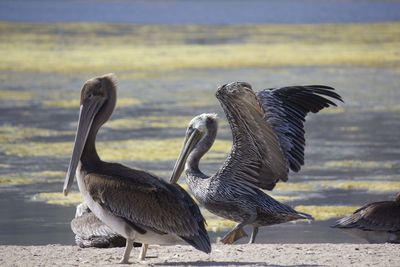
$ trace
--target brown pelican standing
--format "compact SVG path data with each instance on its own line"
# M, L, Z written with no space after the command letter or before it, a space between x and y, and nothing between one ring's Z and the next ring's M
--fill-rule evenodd
M337 221L333 228L338 228L358 237L365 239L371 243L400 243L400 193L398 193L394 201L385 201L370 203L358 209L351 215L343 218Z
M290 207L275 200L258 188L272 190L279 180L287 181L289 169L297 172L304 163L304 147L305 146L303 123L308 112L316 112L335 103L323 96L327 96L341 101L341 96L333 92L333 88L319 85L287 87L276 89L269 89L254 93L249 84L242 82L236 82L220 87L217 91L216 95L222 106L231 127L233 138L233 146L229 155L220 169L212 176L208 176L200 171L199 166L200 159L211 147L215 139L218 127L215 114L203 114L196 117L189 123L183 148L174 168L171 178L171 182L176 182L185 169L187 182L196 199L211 212L219 216L238 222L236 226L222 239L222 243L232 243L246 235L242 228L246 225L252 225L253 229L249 244L254 242L260 226L282 223L299 219L313 219L310 215L295 211Z
M151 174L141 170L132 169L117 163L110 163L102 161L96 152L95 141L98 130L110 117L116 104L116 80L113 73L88 80L84 85L81 91L80 113L74 148L65 181L63 191L66 196L73 183L73 177L77 176L78 186L85 202L94 214L98 218L113 230L127 239L125 250L121 263L127 263L134 241L146 244L172 244L182 239L197 249L209 253L211 249L209 238L204 225L205 221L198 207L186 191L177 185L172 185L161 179Z

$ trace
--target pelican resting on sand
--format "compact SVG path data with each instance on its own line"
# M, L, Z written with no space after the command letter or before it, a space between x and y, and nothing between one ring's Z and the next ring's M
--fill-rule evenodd
M85 203L82 203L77 206L76 210L75 217L71 222L71 228L75 235L75 241L78 246L82 248L87 248L92 247L101 248L124 247L126 243L126 239L120 235L115 232L106 225L96 217ZM142 260L144 259L148 246L147 244L142 244L134 242L134 247L141 247L140 255Z
M119 247L123 247L126 243L126 239L120 235L115 232L96 217L91 211L85 203L82 203L77 206L75 217L71 222L71 228L75 235L75 241L78 246L82 248L93 247L102 248Z
M400 193L398 193L394 201L385 201L370 203L358 209L351 215L343 218L337 221L333 228L338 228L355 236L365 239L370 243L400 243Z
M117 163L110 163L102 161L96 151L95 141L98 130L110 117L116 104L116 79L113 73L88 80L84 85L81 91L80 112L74 147L63 189L64 194L67 195L73 183L73 179L76 174L79 189L85 202L96 217L118 234L127 239L125 249L121 262L127 264L134 240L144 244L173 244L183 240L197 249L207 253L211 251L210 241L205 226L205 221L197 205L185 190L178 185L173 185L145 171L133 169ZM141 260L145 255L140 255Z
M278 181L287 181L289 170L297 172L304 163L304 149L305 143L303 126L306 115L310 112L316 113L325 107L336 106L328 97L342 101L341 97L330 87L319 85L286 87L275 89L268 89L255 93L252 89L250 84L242 82L234 82L220 87L215 94L222 106L230 125L233 137L233 145L230 153L220 169L210 177L199 170L199 162L202 157L211 147L216 137L218 125L215 114L203 114L192 119L188 126L183 147L175 166L171 178L171 182L176 182L185 169L187 183L194 196L206 209L215 214L238 223L221 241L226 244L231 244L246 234L242 228L247 225L253 225L253 230L249 243L254 243L259 227L301 219L312 219L311 215L299 212L290 207L275 200L260 189L272 190Z

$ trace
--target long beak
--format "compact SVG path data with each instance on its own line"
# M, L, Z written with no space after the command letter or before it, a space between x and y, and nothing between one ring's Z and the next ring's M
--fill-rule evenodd
M185 139L183 147L181 152L175 165L170 179L170 183L176 183L179 179L184 169L185 164L188 157L190 153L199 141L203 135L199 130L195 129L185 138Z
M87 99L80 107L78 126L76 133L74 146L72 155L64 183L63 190L64 194L66 197L73 183L73 179L86 142L89 133L95 116L104 102L104 100L99 98L94 97L91 99Z

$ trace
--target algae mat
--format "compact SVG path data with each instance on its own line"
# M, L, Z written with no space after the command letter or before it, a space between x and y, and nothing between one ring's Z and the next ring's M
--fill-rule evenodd
M400 23L309 25L266 25L232 26L168 26L93 24L76 23L66 24L30 24L1 22L0 27L0 70L50 72L70 74L101 72L124 72L126 76L139 76L149 73L187 69L290 66L310 66L345 65L368 66L398 66L400 57Z

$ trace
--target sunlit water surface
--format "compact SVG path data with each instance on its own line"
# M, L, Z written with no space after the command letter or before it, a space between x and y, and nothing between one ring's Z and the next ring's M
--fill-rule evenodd
M99 132L98 141L143 140L143 144L152 140L165 140L168 149L168 140L175 140L172 151L160 154L165 160L132 161L122 160L128 165L149 170L167 178L174 164L174 157L179 151L179 138L183 137L186 124L191 117L203 112L218 112L222 126L217 139L227 140L226 152L229 148L230 132L221 109L214 95L217 85L236 80L248 81L257 89L275 86L297 84L326 84L335 87L345 100L338 108L308 117L306 127L307 136L306 164L300 173L291 175L290 181L295 182L291 189L285 189L285 183L272 193L276 196L289 196L287 203L293 206L306 205L329 206L334 205L359 206L372 201L391 199L398 188L363 186L362 182L374 181L381 185L399 181L400 157L399 115L400 107L397 102L400 97L398 87L400 81L397 73L391 69L326 67L322 68L307 67L297 68L285 68L181 71L171 75L139 79L124 79L119 82L119 93L121 97L138 99L140 103L116 109L111 121L123 120L135 122L149 117L164 118L165 122L153 123L150 128L137 128L135 123L119 127L105 127ZM2 79L2 88L15 88L21 92L28 91L34 94L31 98L15 101L2 101L0 123L6 137L14 136L16 141L2 142L0 177L20 178L28 184L3 186L0 190L0 209L3 214L0 218L0 243L5 244L42 244L53 243L72 244L74 239L68 223L74 215L74 206L64 206L48 204L32 200L39 192L61 192L64 172L67 168L78 112L77 108L49 107L42 102L50 94L71 94L78 99L80 86L87 77L23 73L24 79L20 79L20 73L7 73L7 79ZM363 242L328 227L333 222L332 218L327 220L280 225L262 228L257 242L274 243L286 242L295 243L322 242ZM216 153L214 158L209 158L202 166L206 173L213 173L223 161L225 153ZM47 134L32 130L33 136L18 135L24 128L47 129ZM41 149L45 149L46 144L54 146L53 152L43 155L39 153ZM57 151L57 145L67 141L67 151ZM354 186L337 185L335 181L356 182ZM135 143L130 149L134 154L142 148ZM15 133L8 136L5 129L12 126ZM212 233L212 237L221 236L226 230L218 229L219 233ZM180 121L168 121L166 117L178 117ZM24 177L38 182L31 185ZM310 185L305 189L295 187L304 184ZM150 151L148 157L155 157ZM32 146L39 152L31 151Z

